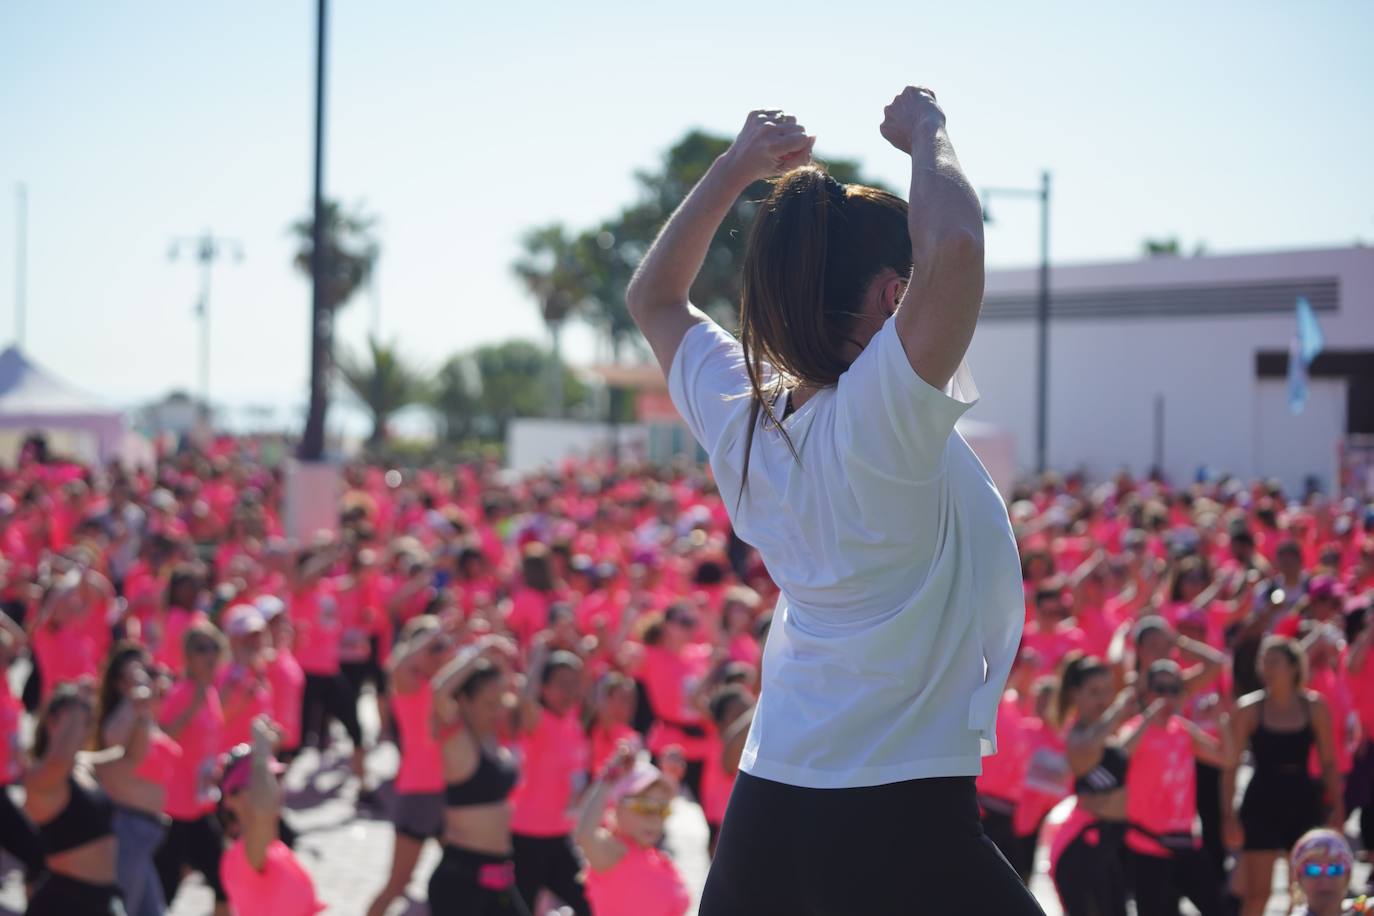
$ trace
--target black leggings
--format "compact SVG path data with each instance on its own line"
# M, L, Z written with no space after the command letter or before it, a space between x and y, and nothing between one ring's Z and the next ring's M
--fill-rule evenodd
M444 844L441 859L431 875L428 887L429 911L436 916L443 914L462 914L466 916L531 916L529 911L516 887L499 890L483 887L478 880L481 868L508 866L510 860Z
M1221 770L1217 767L1198 761L1195 766L1196 780L1196 806L1201 825L1202 855L1209 865L1218 883L1224 883L1226 875L1225 867L1227 852L1222 834L1221 781Z
M26 916L124 916L125 912L118 887L114 885L98 885L57 874L47 873L40 881L25 910Z
M733 788L715 857L702 896L700 916L759 916L763 914L804 913L813 916L974 916L978 914L1043 915L1043 911L981 827L973 777L930 778L862 788L810 789L772 782L741 772Z
M303 745L313 735L316 739L318 748L323 751L329 745L328 716L336 719L342 724L356 749L362 749L362 735L357 713L358 697L349 681L342 673L331 675L317 675L306 673L303 698L302 725Z
M514 834L512 838L516 879L520 896L532 905L541 890L548 889L565 905L572 908L578 916L590 916L591 911L585 895L585 888L578 878L582 865L568 836L550 837L536 837Z
M0 786L0 849L6 850L24 865L26 880L33 881L44 871L44 859L35 827L25 814L14 804L9 794L8 787Z
M1016 836L1013 827L1013 816L1010 812L992 809L983 805L982 824L986 835L992 841L1018 874L1024 884L1029 882L1033 869L1034 851L1037 837L1035 833L1025 837Z
M1223 913L1222 886L1216 879L1206 853L1201 849L1178 850L1171 857L1161 857L1132 852L1128 853L1133 891L1138 916L1177 916L1180 912L1180 900L1184 897L1190 900L1203 916L1219 916Z
M223 902L227 899L220 879L220 862L223 851L222 829L218 820L211 814L192 821L172 819L163 842L153 858L163 890L165 900L170 908L183 878L183 870L187 867L200 873L206 885L212 889L216 902Z
M1053 879L1060 898L1065 916L1126 916L1127 885L1123 861L1122 843L1126 826L1121 823L1097 822L1086 828L1064 849L1053 871Z

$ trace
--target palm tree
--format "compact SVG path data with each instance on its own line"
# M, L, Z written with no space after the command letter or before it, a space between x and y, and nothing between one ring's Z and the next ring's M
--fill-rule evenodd
M538 301L542 316L550 331L553 357L548 401L552 415L561 416L564 403L561 345L561 331L567 319L581 307L588 294L588 275L575 240L570 238L561 224L554 224L529 231L522 240L524 255L514 264L514 270Z
M319 333L313 336L311 393L301 457L317 460L323 447L325 417L327 406L328 378L333 359L333 318L335 311L344 305L367 283L379 256L379 247L372 233L376 220L359 206L348 212L336 201L323 201L321 269L325 314L315 316L320 323ZM306 276L313 277L313 239L314 215L293 223L290 231L298 238L299 248L292 262Z
M399 410L427 399L430 390L424 372L404 359L394 344L384 344L370 337L366 359L345 350L338 357L339 374L351 392L371 413L373 420L373 431L368 440L369 447L378 445L386 439L388 421Z

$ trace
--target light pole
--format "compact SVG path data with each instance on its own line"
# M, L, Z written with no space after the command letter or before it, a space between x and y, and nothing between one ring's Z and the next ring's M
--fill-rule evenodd
M327 0L318 0L317 9L314 171L313 197L314 213L312 228L311 263L313 293L312 298L310 392L307 420L298 455L305 462L321 462L324 450L326 413L328 405L328 384L332 360L332 337L333 325L332 304L329 300L326 272L331 266L329 256L324 249L326 210L323 192L325 88L326 70Z
M232 256L236 263L243 259L243 245L237 240L217 237L207 230L200 235L194 237L186 236L174 238L169 249L169 260L175 261L182 250L189 249L200 266L200 292L195 311L200 320L200 369L201 421L208 431L211 416L209 371L210 361L210 315L209 308L211 284L211 270L215 261L222 256Z
M994 195L1039 199L1041 207L1040 261L1036 316L1036 472L1043 475L1047 468L1047 423L1048 335L1050 294L1049 289L1049 224L1051 176L1049 170L1043 170L1040 189L991 187L982 191L984 222L993 222L987 201Z

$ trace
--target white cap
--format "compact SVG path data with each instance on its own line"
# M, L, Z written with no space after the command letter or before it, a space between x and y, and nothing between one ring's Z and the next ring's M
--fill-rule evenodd
M225 633L231 638L240 638L264 630L267 624L262 614L256 606L248 604L239 604L231 607L224 613Z
M264 595L257 598L254 604L258 612L264 620L270 622L286 610L285 603L278 597L274 595Z

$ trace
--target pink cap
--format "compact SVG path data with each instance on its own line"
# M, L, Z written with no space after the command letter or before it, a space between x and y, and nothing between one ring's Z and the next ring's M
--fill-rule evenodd
M620 778L610 790L609 799L612 804L618 804L621 800L639 795L660 781L676 793L676 785L673 780L656 767L646 761L639 761L630 772Z

